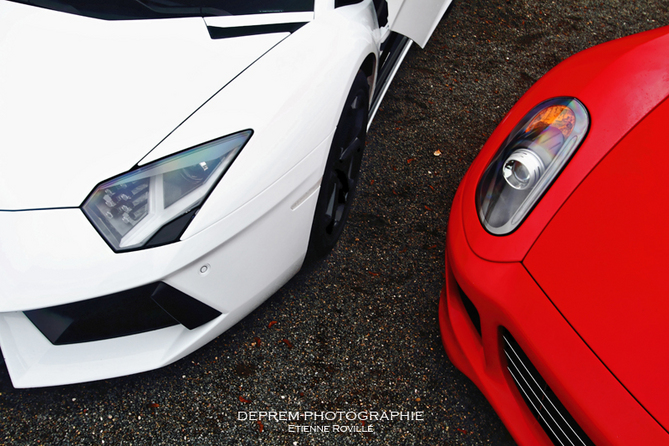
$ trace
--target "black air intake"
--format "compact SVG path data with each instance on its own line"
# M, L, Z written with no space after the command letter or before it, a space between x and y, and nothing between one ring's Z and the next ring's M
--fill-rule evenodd
M31 321L53 345L63 345L102 340L131 335L176 325L180 323L189 329L194 329L218 317L221 313L214 309L166 284L159 282L112 294L79 302L24 312Z

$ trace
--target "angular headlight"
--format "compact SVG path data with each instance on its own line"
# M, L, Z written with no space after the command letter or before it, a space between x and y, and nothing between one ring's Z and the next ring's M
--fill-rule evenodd
M175 241L180 237L197 209L202 203L251 136L252 130L247 130L212 141L157 161L100 184L84 202L82 210L94 226L115 251L120 251L161 245Z
M508 234L517 228L555 179L583 140L589 127L589 118L586 108L576 98L560 97L543 102L531 110L514 129L500 148L483 175L477 187L476 204L480 221L487 231L496 235Z

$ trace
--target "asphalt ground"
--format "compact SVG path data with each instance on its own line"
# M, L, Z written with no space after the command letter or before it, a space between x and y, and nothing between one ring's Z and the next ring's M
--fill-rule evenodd
M669 24L669 2L611 1L456 1L424 50L412 47L369 132L361 186L348 225L336 249L327 259L302 272L238 325L192 355L160 370L106 381L42 389L14 390L4 367L0 367L0 444L13 445L225 445L229 444L316 445L440 445L513 444L513 440L478 389L451 365L441 346L437 320L438 295L443 284L444 241L451 200L466 169L501 118L530 85L561 60L596 43ZM252 418L261 411L335 414L342 419L293 422ZM392 417L393 412L418 419L347 420L345 414L373 411ZM293 425L330 426L330 432L308 433L289 431ZM367 432L340 432L350 426Z

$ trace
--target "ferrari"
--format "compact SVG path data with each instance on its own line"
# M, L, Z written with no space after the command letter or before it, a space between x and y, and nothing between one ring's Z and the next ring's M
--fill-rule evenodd
M669 217L665 197L668 157L666 129L669 116L669 28L661 28L595 46L564 61L539 80L506 115L477 156L456 192L447 229L446 280L440 297L439 318L443 344L451 361L482 390L519 445L656 445L669 443L669 382L664 374L669 366L669 281L665 278L669 255L669 234L663 227Z
M300 269L303 262L322 258L333 248L344 227L358 181L367 128L412 41L424 47L451 0L121 0L110 2L87 0L0 0L0 228L0 347L14 387L50 386L103 379L154 369L178 360L221 334L274 293Z

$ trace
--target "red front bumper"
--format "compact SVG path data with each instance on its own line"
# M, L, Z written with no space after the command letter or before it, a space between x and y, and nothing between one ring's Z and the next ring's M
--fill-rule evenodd
M440 328L445 349L453 364L469 377L485 395L497 412L516 441L523 445L551 445L551 441L526 404L507 369L507 362L503 352L501 333L506 329L517 342L563 405L595 444L629 445L634 444L669 444L669 435L635 400L580 338L519 262L503 263L490 262L477 256L468 245L463 227L461 186L457 193L452 207L447 236L446 282L441 294L439 309ZM473 303L480 317L480 336L465 308L461 292Z

